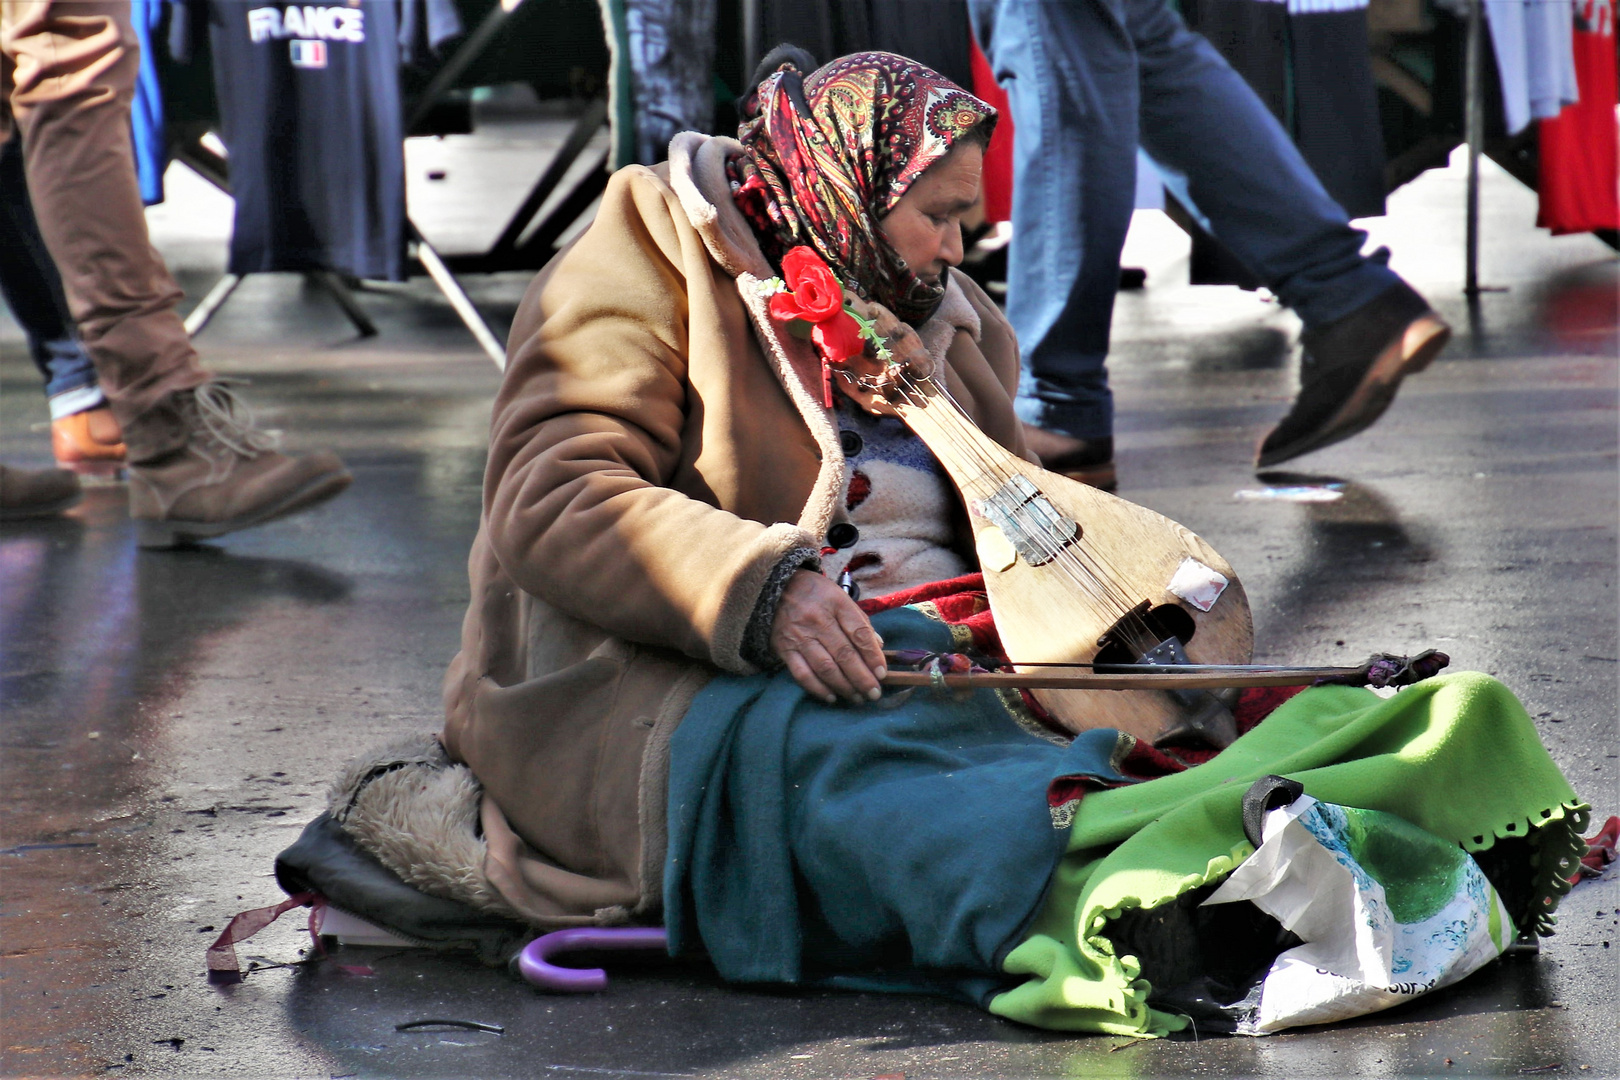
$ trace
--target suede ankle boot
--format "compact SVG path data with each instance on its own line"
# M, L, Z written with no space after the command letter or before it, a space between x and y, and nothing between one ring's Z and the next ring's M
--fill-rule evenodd
M279 453L279 433L259 429L248 406L237 396L225 380L216 380L169 396L126 426L130 471L130 514L137 524L137 542L144 548L170 548L272 521L328 500L347 488L353 479L337 456L327 451L296 458Z

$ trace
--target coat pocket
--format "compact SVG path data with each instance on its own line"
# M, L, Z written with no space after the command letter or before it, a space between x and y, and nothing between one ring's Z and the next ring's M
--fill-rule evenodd
M597 787L604 768L611 774L614 764L602 760L605 751L611 752L613 740L604 736L614 727L618 690L627 666L622 659L597 656L550 674L505 688L483 679L475 696L472 721L458 740L460 752L517 834L544 859L567 870L592 877L618 877L623 867L613 867L599 839L596 820Z

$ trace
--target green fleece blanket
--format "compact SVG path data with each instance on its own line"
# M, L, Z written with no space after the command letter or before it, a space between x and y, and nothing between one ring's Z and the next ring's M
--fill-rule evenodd
M1179 774L1084 797L1050 891L1028 933L1003 961L1005 971L1026 981L992 999L990 1011L1028 1024L1059 1030L1158 1036L1185 1026L1185 1019L1150 1008L1148 984L1135 957L1116 955L1109 923L1127 908L1155 908L1199 886L1220 880L1252 852L1242 827L1241 800L1252 781L1273 774L1290 777L1321 801L1390 812L1472 852L1486 851L1503 838L1527 838L1522 873L1530 876L1529 897L1515 914L1520 930L1550 931L1552 913L1582 852L1587 812L1542 745L1532 722L1511 692L1489 676L1466 672L1430 680L1385 699L1363 688L1321 687L1299 694L1209 763Z

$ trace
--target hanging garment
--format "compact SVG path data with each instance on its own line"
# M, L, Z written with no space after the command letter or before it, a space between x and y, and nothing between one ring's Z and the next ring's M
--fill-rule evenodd
M965 88L971 86L972 74L969 43L971 33L966 5L938 0L818 0L808 3L803 0L759 0L760 46L762 53L784 41L801 47L823 64L844 55L864 51L888 51L916 60Z
M163 175L168 163L162 93L157 70L152 35L158 30L164 14L164 0L133 0L131 14L132 25L140 48L140 56L131 117L132 134L139 187L143 203L149 206L164 201Z
M422 57L422 52L438 53L450 39L460 35L463 29L456 0L399 0L398 30L401 61L407 64L417 63ZM204 30L208 0L150 0L153 4L173 8L167 31L169 55L175 62L188 63L193 59L194 42Z
M998 113L997 125L984 156L982 172L983 201L985 222L994 224L1011 220L1013 181L1014 122L1007 93L999 84L977 41L970 38L971 89L975 95L995 108Z
M1205 36L1243 77L1281 122L1327 190L1352 218L1382 215L1385 211L1383 134L1372 72L1365 10L1368 0L1190 0L1183 6L1190 26Z
M263 5L217 0L208 8L214 72L236 210L228 269L232 273L334 269L364 278L404 280L405 191L396 4L391 0L361 0L353 5Z
M651 165L666 159L673 135L686 130L709 131L713 121L716 0L624 0L625 32L635 135L635 162Z
M970 53L971 33L966 3L941 3L936 0L869 0L870 45L864 48L897 53L922 63L964 88L970 87L973 75ZM830 61L833 55L819 58Z
M1572 0L1483 0L1502 88L1505 124L1509 135L1516 135L1533 120L1556 117L1564 106L1578 101L1572 44L1573 10Z
M1288 90L1288 11L1285 4L1258 0L1194 0L1184 6L1189 26L1208 39L1222 56L1245 80L1292 136L1294 130L1294 109Z
M1579 0L1576 7L1573 46L1580 101L1564 108L1556 118L1541 120L1538 225L1558 234L1620 228L1620 148L1617 144L1617 72L1614 0Z
M401 59L405 64L413 64L423 59L423 52L435 53L449 40L460 35L463 29L459 12L453 0L401 0L399 19L399 40Z
M1295 123L1292 133L1300 150L1329 191L1352 218L1384 215L1385 211L1385 154L1382 125L1371 65L1365 2L1357 8L1330 9L1325 5L1343 0L1291 0L1288 19ZM1295 4L1317 6L1295 10Z

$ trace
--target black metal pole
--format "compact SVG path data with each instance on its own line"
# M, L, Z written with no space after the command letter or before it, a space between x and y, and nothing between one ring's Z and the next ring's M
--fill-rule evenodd
M743 95L754 89L748 83L763 54L761 21L762 15L762 0L741 0L742 70L740 80Z
M1477 299L1480 289L1478 278L1479 218L1479 174L1483 135L1483 100L1482 59L1484 20L1482 0L1469 0L1466 35L1465 80L1465 130L1468 152L1465 253L1465 295L1471 300Z

